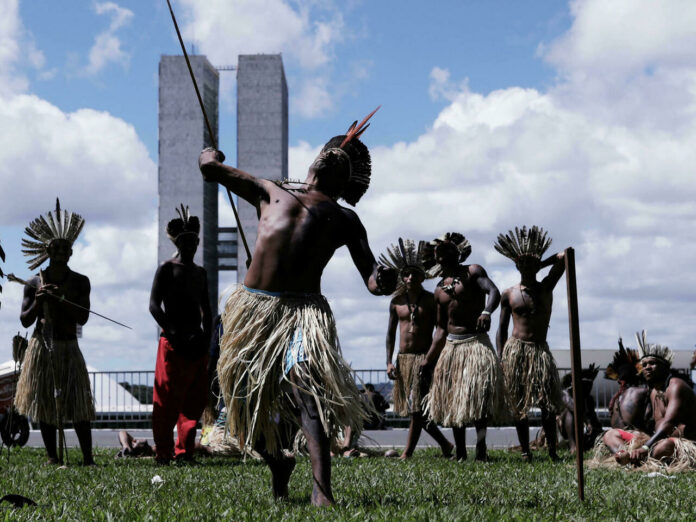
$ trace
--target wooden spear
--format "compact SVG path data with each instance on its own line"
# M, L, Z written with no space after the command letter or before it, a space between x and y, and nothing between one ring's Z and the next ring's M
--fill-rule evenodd
M565 263L569 321L573 402L574 408L574 426L576 445L576 458L578 493L580 500L584 501L584 470L583 466L584 450L583 444L584 436L584 405L582 389L582 380L581 373L582 369L579 324L575 262L574 248L570 247L565 250Z
M193 72L187 52L171 5L170 0L167 0L167 2L171 16L178 38L190 75L195 91L213 147L218 150L217 140L207 115L194 73ZM246 262L247 268L250 266L252 257L238 214L236 207L232 198L231 191L226 187L228 198L232 208L238 228L239 234L241 238L246 252L247 258Z

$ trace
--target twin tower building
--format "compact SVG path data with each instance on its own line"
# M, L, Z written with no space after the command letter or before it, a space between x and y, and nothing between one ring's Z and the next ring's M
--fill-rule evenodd
M260 177L278 180L288 179L288 92L281 55L240 55L236 67L215 68L203 55L193 55L190 60L215 137L211 141L183 56L162 56L159 65L159 105L158 232L158 264L172 256L172 245L165 232L166 223L174 217L175 209L181 202L188 205L192 214L201 218L200 245L194 261L207 269L212 312L217 310L219 271L237 271L237 282L242 282L246 273L246 254L234 221L225 224L219 223L219 204L228 205L227 196L220 192L217 184L203 182L197 165L198 155L203 148L216 142L235 166ZM237 110L236 163L231 143L218 143L220 74L231 74L227 71L236 71ZM237 203L241 222L252 253L256 237L258 220L256 210L241 198Z

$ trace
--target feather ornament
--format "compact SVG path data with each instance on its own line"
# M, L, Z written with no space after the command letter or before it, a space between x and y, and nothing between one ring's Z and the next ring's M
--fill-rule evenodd
M34 270L48 259L48 249L52 242L58 240L65 240L72 245L77 239L83 228L85 221L81 215L61 209L59 200L57 197L55 210L47 212L45 216L41 215L32 221L25 229L26 237L22 239L22 251L26 257L31 257L28 262L30 270Z
M528 229L525 225L521 229L517 227L506 234L499 234L494 245L495 250L504 256L509 258L516 262L521 258L526 257L531 257L540 259L550 246L552 242L547 233L543 228L534 225Z

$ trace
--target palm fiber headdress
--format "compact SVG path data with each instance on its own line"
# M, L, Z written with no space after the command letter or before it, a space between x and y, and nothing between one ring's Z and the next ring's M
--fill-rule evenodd
M349 161L350 173L349 178L341 198L353 206L358 202L368 189L371 175L371 158L367 146L358 139L369 126L368 121L380 107L379 106L359 123L356 121L350 126L345 135L335 136L326 143L319 154L319 158L331 155L336 155Z
M647 332L644 329L640 334L636 332L636 339L639 347L640 359L641 361L646 358L651 357L658 359L668 366L671 367L674 357L673 353L669 347L657 344L649 344L647 341Z
M393 244L387 248L386 254L381 254L379 258L380 264L398 270L398 280L396 288L393 295L400 295L406 292L406 287L402 279L404 271L413 270L420 272L426 278L426 270L423 263L423 253L427 243L419 240L417 244L414 240L398 238L398 245Z
M83 228L85 221L79 214L60 209L60 201L57 197L55 211L50 211L44 216L40 216L34 220L25 228L25 232L29 238L22 238L22 251L26 257L33 257L28 262L30 270L34 270L49 258L48 251L49 247L53 241L60 240L68 241L72 245L76 240Z
M553 241L548 236L546 231L542 228L535 225L528 229L525 225L520 229L516 226L514 231L510 230L507 234L499 234L494 247L498 252L504 256L509 258L517 263L522 257L532 257L540 260Z
M447 232L442 236L427 243L423 252L424 265L430 277L442 276L443 272L441 265L436 262L435 256L435 252L438 247L447 243L454 245L459 253L458 262L461 263L465 261L471 253L472 249L470 243L461 233L453 232Z
M176 211L179 217L171 220L167 225L166 232L169 238L172 242L176 242L178 237L184 234L194 234L198 236L200 231L200 223L199 218L190 214L189 207L181 203L180 208L176 208Z

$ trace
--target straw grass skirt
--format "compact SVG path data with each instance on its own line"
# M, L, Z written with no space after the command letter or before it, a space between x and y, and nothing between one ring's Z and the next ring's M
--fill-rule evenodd
M51 343L45 344L41 333L35 330L27 348L17 386L15 404L19 413L28 416L35 422L57 425L58 420L54 390L54 376L59 395L58 399L61 407L63 420L70 420L74 423L90 421L95 418L95 408L85 362L76 339L64 341L55 340ZM47 348L52 346L53 354Z
M290 294L278 296L268 295L239 286L235 288L228 299L222 318L224 332L221 341L221 351L217 369L220 386L228 412L227 426L231 434L238 438L241 447L252 446L262 437L267 451L278 454L282 448L279 421L297 422L298 411L293 398L291 381L286 371L286 355L297 330L301 329L304 362L292 366L298 387L315 402L324 431L330 439L345 426L350 426L356 433L360 432L367 414L349 366L341 355L334 317L325 298L318 294Z
M434 371L430 390L425 399L425 410L430 419L444 426L460 427L484 418L493 422L506 420L507 416L507 408L502 370L494 349L487 334L481 333L465 339L454 339L449 335L445 346L439 357Z
M675 473L679 472L696 470L696 442L682 437L670 437L674 445L674 453L670 458L662 460L649 456L641 466L634 466L630 464L623 466L617 463L613 455L604 442L601 436L595 444L592 458L588 463L589 467L597 468L622 469L647 472L660 471ZM635 435L633 439L623 444L621 450L630 451L639 448L649 440L650 436L642 432L635 430L629 432Z
M423 410L422 402L425 394L421 388L421 380L419 376L419 371L421 363L425 358L425 354L398 354L397 359L397 377L394 383L392 396L393 402L393 409L396 414L400 416L405 417Z
M540 343L522 341L510 336L504 347L502 358L502 364L505 377L505 383L515 417L520 420L526 418L530 408L535 407L543 408L551 413L557 413L563 410L563 406L559 376L555 361L546 342Z

